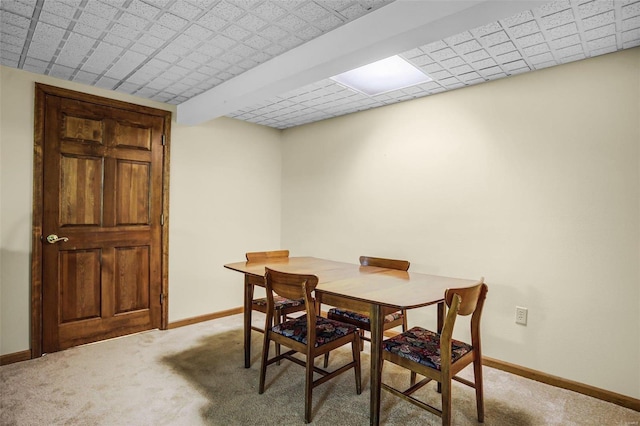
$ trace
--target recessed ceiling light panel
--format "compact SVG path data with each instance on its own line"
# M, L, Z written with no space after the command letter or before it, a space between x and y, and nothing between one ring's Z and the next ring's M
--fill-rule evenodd
M400 57L396 55L340 74L330 78L343 85L369 96L373 96L431 81L432 79L422 71Z

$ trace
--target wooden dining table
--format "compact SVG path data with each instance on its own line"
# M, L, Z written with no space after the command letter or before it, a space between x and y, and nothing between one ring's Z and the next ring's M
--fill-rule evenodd
M385 315L404 309L411 309L437 304L437 330L441 331L445 314L444 293L447 288L468 287L478 284L478 280L452 278L371 266L365 266L312 257L288 257L251 262L247 261L226 264L224 267L244 274L244 346L245 368L250 367L251 339L251 305L255 286L264 287L265 267L279 271L300 274L312 274L318 277L319 283L315 290L316 297L324 304L369 312L371 324L370 387L370 425L378 425L380 421L380 410L383 328Z

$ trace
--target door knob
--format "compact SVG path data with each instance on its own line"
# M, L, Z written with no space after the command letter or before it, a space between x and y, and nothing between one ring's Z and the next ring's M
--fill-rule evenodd
M58 237L58 236L54 234L50 234L52 235L47 236L46 240L51 244L54 244L61 241L66 242L69 240L67 237Z

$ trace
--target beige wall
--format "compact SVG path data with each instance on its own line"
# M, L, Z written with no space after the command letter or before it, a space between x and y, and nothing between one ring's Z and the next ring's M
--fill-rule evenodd
M281 179L280 168L280 131L221 117L201 126L185 127L172 123L171 151L170 230L169 322L242 306L242 279L221 266L225 263L242 259L247 249L261 250L279 246L280 238ZM0 354L8 354L30 349L30 267L32 211L34 82L38 82L158 108L176 111L174 106L0 66Z
M490 289L483 319L484 351L488 356L638 398L640 394L640 212L640 49L634 49L377 109L286 130L283 134L283 244L295 255L310 255L354 262L363 254L409 259L413 271L467 278L485 277ZM411 324L435 325L434 308L424 308L409 314ZM516 305L529 308L528 326L514 323ZM467 331L459 326L455 333L462 337Z
M171 321L243 306L243 275L223 268L222 264L244 260L245 252L280 248L281 198L281 131L226 118L221 118L200 126L174 128L172 132L170 222L170 295L169 316Z

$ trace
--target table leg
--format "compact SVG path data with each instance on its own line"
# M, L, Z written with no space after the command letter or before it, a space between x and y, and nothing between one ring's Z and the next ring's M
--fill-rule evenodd
M244 368L250 368L251 347L251 343L252 303L254 290L254 286L249 279L249 275L245 274L244 281Z
M370 425L379 425L380 421L381 376L382 370L382 353L383 325L384 315L382 315L382 306L373 304L370 309L371 343L370 383Z

